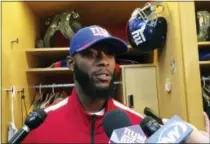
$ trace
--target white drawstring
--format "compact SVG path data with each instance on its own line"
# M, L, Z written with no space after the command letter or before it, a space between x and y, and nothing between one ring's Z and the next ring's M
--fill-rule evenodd
M8 137L8 141L16 134L18 130L17 129L15 125L14 114L14 103L15 95L16 89L15 91L15 86L12 86L11 91L11 121L9 125Z
M13 123L15 123L14 116L14 103L15 93L16 91L14 86L12 86L11 97L11 118Z

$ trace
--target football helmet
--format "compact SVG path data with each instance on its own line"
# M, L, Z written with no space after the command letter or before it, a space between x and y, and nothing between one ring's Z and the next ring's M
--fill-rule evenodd
M132 47L137 49L141 52L150 52L157 48L160 49L164 47L165 46L167 31L167 22L165 18L161 16L158 16L158 13L163 11L164 10L164 6L159 2L155 2L153 3L146 3L144 7L142 8L137 8L133 11L129 20L127 24L126 31L129 43L130 43ZM157 11L159 7L161 8L159 12Z

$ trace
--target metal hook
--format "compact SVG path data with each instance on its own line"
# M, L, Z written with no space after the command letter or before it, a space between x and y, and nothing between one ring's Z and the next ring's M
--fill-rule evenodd
M10 43L17 43L18 44L19 43L19 39L17 38L13 40L10 40Z
M7 92L12 92L14 90L11 88L7 89L3 89Z
M11 86L11 88L7 89L3 89L7 92L11 92L12 97L16 96L15 95L15 91L16 92L15 86Z
M20 92L22 96L23 94L24 96L24 88L19 89L21 90L17 90L17 92Z

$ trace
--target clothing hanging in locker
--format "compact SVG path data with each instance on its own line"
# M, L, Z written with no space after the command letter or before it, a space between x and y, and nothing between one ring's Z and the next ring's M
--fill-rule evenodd
M51 105L53 105L59 102L67 97L68 97L68 96L67 92L63 90L61 91L57 90L59 91L55 92L53 87L52 86L52 91L48 92L50 91L45 91L41 90L44 88L40 87L39 89L40 90L35 93L35 97L32 105L29 111L33 111L36 108L41 108L43 109Z
M210 119L210 76L208 77L204 77L203 75L202 80L202 93L203 107L204 110L207 114Z

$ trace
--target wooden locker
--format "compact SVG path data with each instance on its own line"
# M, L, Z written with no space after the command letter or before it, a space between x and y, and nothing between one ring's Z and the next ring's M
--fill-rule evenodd
M155 65L130 65L126 66L121 66L122 70L123 93L125 100L125 102L127 106L131 106L134 110L142 114L144 113L144 108L147 107L151 108L153 110L158 114L159 114L158 97L157 83L156 74L156 69Z

